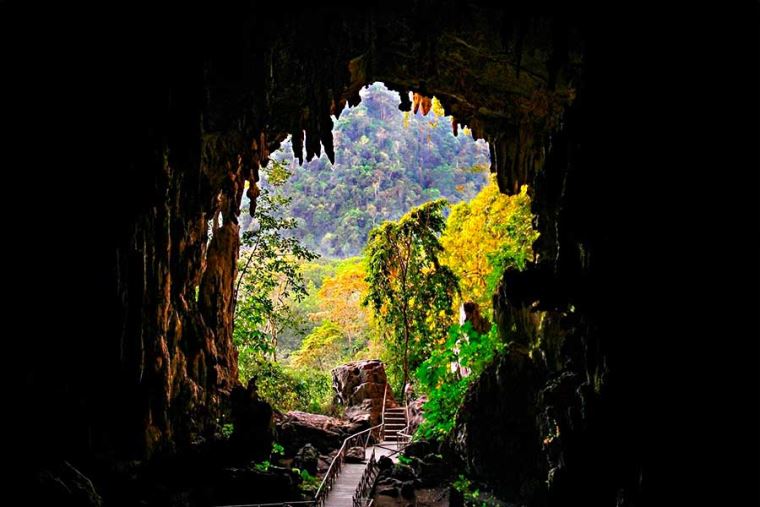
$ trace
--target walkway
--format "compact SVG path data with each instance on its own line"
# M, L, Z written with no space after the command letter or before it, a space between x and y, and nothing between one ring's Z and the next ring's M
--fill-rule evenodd
M392 461L397 462L398 446L397 439L403 438L396 434L407 427L406 407L396 407L394 408L386 408L383 412L383 427L385 439L379 445L369 446L365 449L365 463L358 464L344 463L339 474L326 496L324 507L354 507L353 499L367 467L374 450L376 461L387 455Z
M353 507L353 496L367 466L367 463L355 464L345 463L339 476L327 496L325 507ZM388 449L395 449L396 441L386 441L373 447L367 447L365 457L368 462L374 448L376 460L383 456L389 456L394 452ZM391 458L395 463L397 460L397 454L392 454Z

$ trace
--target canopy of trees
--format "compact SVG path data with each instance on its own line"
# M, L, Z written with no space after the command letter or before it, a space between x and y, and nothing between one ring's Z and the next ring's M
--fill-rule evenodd
M487 182L486 172L490 164L488 145L482 140L474 141L464 128L457 137L453 135L450 117L446 117L436 99L428 115L405 113L399 110L400 96L378 82L360 91L362 100L356 107L344 109L334 126L335 164L331 164L324 154L296 169L284 186L284 193L292 198L291 213L299 222L299 227L292 232L306 247L331 257L348 257L360 254L372 228L388 220L396 220L412 207L442 197L453 203L472 199ZM287 161L292 169L298 165L289 140L272 157L276 160ZM241 230L249 227L250 219L244 216L241 220Z

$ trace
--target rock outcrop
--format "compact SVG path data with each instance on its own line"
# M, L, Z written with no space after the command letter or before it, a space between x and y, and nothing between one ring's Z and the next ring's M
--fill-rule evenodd
M541 446L541 435L536 422L539 415L536 400L544 381L544 373L525 352L516 347L512 347L494 365L483 373L467 392L464 403L458 414L452 445L457 456L463 460L466 476L477 478L490 486L499 497L511 502L533 506L544 505L546 500L546 487L538 478L545 476L547 469Z
M346 364L333 369L333 387L336 393L336 401L345 407L345 415L348 420L354 422L366 422L369 427L380 423L383 407L384 398L387 407L397 406L393 393L388 384L384 366L380 360L363 360Z
M361 423L354 423L333 417L296 411L292 411L285 414L279 414L275 416L277 435L277 440L285 449L285 455L293 456L307 444L316 447L323 455L339 448L347 436L365 428Z
M233 432L230 438L231 447L241 460L248 462L252 460L261 461L269 457L274 439L274 424L273 411L270 405L258 397L254 379L250 379L246 389L236 386L233 390L231 398L231 416L233 424Z
M305 470L315 477L318 472L320 454L316 447L310 444L306 444L296 453L293 462L293 467Z

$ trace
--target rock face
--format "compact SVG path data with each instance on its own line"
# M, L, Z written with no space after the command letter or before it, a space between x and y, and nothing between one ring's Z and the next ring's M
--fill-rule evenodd
M384 396L387 406L392 407L396 406L396 401L389 386L386 394L387 378L383 363L379 360L363 360L346 364L333 369L333 387L336 393L336 400L346 408L346 417L353 422L367 421L370 426L378 425L381 420Z
M517 347L512 347L507 354L503 355L494 367L487 370L469 389L455 427L453 445L456 455L463 459L468 476L478 478L493 488L499 497L518 504L545 505L546 487L538 478L546 475L546 462L541 450L539 429L536 423L538 416L536 399L544 380L543 371L533 363L528 355Z
M410 433L414 433L424 419L424 413L423 406L428 401L427 396L424 395L408 403Z
M277 440L285 449L286 455L293 456L301 449L308 444L317 448L322 454L326 454L340 447L346 437L362 428L361 424L356 424L339 419L327 416L296 411L292 411L285 414L276 416Z
M24 500L33 505L67 505L83 507L99 507L103 505L101 496L96 492L92 482L68 462L64 462L55 466L47 467L39 472L34 485L29 491L33 496Z
M261 461L269 457L274 439L274 426L273 411L270 405L259 398L256 390L255 381L251 379L246 390L237 385L233 390L231 398L231 415L233 423L233 432L230 439L231 448L239 455L241 459L247 462L251 460Z
M218 481L219 487L215 490L211 505L229 505L255 502L259 503L276 502L286 500L297 501L303 498L298 487L301 481L300 476L287 469L271 466L265 471L248 468L226 468L219 475Z

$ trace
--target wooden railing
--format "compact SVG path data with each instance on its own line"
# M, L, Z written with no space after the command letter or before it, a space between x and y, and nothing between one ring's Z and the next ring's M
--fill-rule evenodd
M405 427L396 432L396 447L399 453L412 441L413 436L411 429L411 419L409 411L409 396L404 392L404 405L406 421L407 423Z
M281 502L271 503L261 503L241 504L225 505L216 507L280 507L303 506L305 507L314 505L314 500L308 500L304 501Z
M365 503L375 482L379 469L379 467L375 459L375 450L373 449L372 454L353 496L353 507L365 507Z
M305 507L310 506L323 507L327 497L342 469L347 451L353 447L361 447L366 451L371 439L376 443L382 442L384 437L385 413L388 387L386 383L384 393L380 424L348 436L344 441L332 461L317 491L313 500L287 502L242 504L219 506L217 507ZM376 479L378 468L374 448L373 450L368 465L363 474L354 496L353 501L355 507L362 507Z
M381 414L381 423L362 431L347 437L333 459L315 495L314 501L315 507L323 507L328 494L341 471L345 458L345 454L350 448L362 446L365 452L370 440L374 438L375 442L382 442L384 431L385 408L387 393L387 385L386 383L383 399L383 406ZM371 460L374 460L374 449Z

